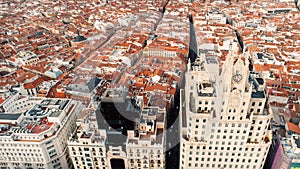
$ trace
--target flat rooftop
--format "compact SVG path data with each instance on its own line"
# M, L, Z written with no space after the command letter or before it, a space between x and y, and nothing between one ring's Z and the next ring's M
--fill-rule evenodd
M62 111L55 109L51 109L53 110L49 115L49 117L58 117L61 113Z
M9 135L13 133L24 134L38 134L48 130L51 132L53 135L53 131L50 131L49 129L53 127L55 122L49 121L48 117L58 117L62 112L64 110L66 111L67 115L73 109L74 105L74 104L69 107L69 110L65 110L66 106L70 102L69 100L57 99L44 99L46 100L42 100L39 104L34 105L31 109L26 112L22 114L14 114L6 113L0 114L0 122L2 122L1 130L1 134L4 135ZM14 121L18 121L17 125Z
M16 120L22 115L20 114L14 114L4 113L0 113L0 120Z
M251 95L252 98L265 98L265 94L264 91L254 91L256 92L252 92Z

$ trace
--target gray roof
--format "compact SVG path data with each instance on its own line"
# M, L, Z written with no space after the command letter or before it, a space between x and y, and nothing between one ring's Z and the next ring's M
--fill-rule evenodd
M99 83L103 81L103 79L96 77L94 77L90 79L87 83L82 85L83 84L69 84L66 88L67 90L72 91L80 92L85 93L91 93Z
M257 92L252 92L251 95L252 98L265 98L265 96L264 91L255 91Z
M97 77L93 77L95 78L90 79L86 84L90 92L93 90L94 90L94 88L103 80Z
M15 114L1 113L0 115L0 119L3 120L17 120L20 116L22 114Z

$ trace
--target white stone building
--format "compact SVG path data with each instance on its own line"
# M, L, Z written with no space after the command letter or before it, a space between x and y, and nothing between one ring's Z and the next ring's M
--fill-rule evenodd
M88 114L83 116L81 122L78 122L77 129L70 138L68 142L69 153L75 169L112 169L117 166L118 167L123 166L127 169L165 169L165 118L165 110L157 107L148 107L141 110L140 119L137 119L136 125L134 130L127 130L128 135L126 136L120 132L111 128L108 130L98 128L95 111L88 113L83 112L80 114ZM125 141L122 143L122 137L126 137Z
M128 138L126 144L126 148L128 163L128 168L131 169L161 169L165 168L165 110L160 109L157 107L153 107L149 108L144 108L142 111L140 120L137 124L137 130L128 131Z
M196 168L211 169L228 169L232 168L247 169L262 169L271 143L271 132L269 126L272 115L271 110L266 110L265 106L266 98L263 79L252 77L249 72L249 67L248 54L244 53L239 55L231 49L219 75L219 66L210 66L210 64L218 65L217 59L213 62L211 57L209 63L204 57L204 60L199 58L193 63L188 63L188 70L186 74L186 83L185 90L181 92L181 119L180 169Z
M69 153L73 163L75 169L91 168L94 169L107 169L106 154L106 149L105 145L106 137L106 130L99 130L98 128L95 111L91 112L87 112L87 116L81 119L82 121L77 123L77 129L70 138L68 142Z
M217 10L215 10L208 12L206 15L206 20L208 20L208 23L211 24L226 24L226 20L227 20L226 16L221 12Z
M21 93L15 93L8 98L2 103L0 105L1 111L2 113L19 114L30 109L31 108L36 104L38 104L42 99L43 98L35 97L30 97L26 95L22 95Z
M77 127L75 122L77 113L82 110L81 103L66 99L36 99L37 104L32 105L27 111L24 107L24 112L19 114L12 114L13 112L6 112L0 115L0 168L26 168L49 169L63 169L72 167L71 159L69 158L67 150L67 141L72 132ZM32 99L26 100L24 98L22 104L31 104Z
M39 60L38 56L34 53L30 51L20 51L16 56L6 60L8 64L15 66L21 66L30 65L35 63L39 61Z

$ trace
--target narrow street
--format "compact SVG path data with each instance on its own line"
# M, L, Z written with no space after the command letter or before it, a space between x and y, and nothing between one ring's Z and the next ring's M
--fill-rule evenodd
M185 78L183 78L182 83L182 84L178 89L174 97L174 105L170 110L167 115L167 131L166 136L167 140L166 149L167 150L166 155L166 169L175 169L179 168L180 154L180 130L179 132L180 127L180 123L178 115L179 115L180 106L180 89L184 89L185 83ZM190 25L190 29L189 56L191 62L194 62L197 56L197 46L195 30L192 16L189 16Z
M166 169L175 169L179 168L179 159L180 141L180 136L179 127L180 123L179 122L179 116L178 118L179 113L180 99L179 89L175 96L174 107L173 107L168 111L167 118L166 147Z
M114 29L107 37L107 39L102 42L97 46L93 49L89 51L86 55L88 56L84 57L84 60L80 61L78 65L76 67L80 66L82 64L86 61L90 59L89 58L93 57L99 49L103 46L108 43L115 33L122 28L123 27L116 29Z

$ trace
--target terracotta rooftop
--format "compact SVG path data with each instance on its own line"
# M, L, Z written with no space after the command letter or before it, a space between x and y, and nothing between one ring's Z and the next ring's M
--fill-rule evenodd
M298 134L300 134L300 128L298 127L299 126L290 122L285 123L287 124L288 130L289 130Z
M42 77L38 77L37 79L32 82L28 83L25 83L24 85L24 89L31 89L35 88L41 84L43 81L44 83L44 79Z

